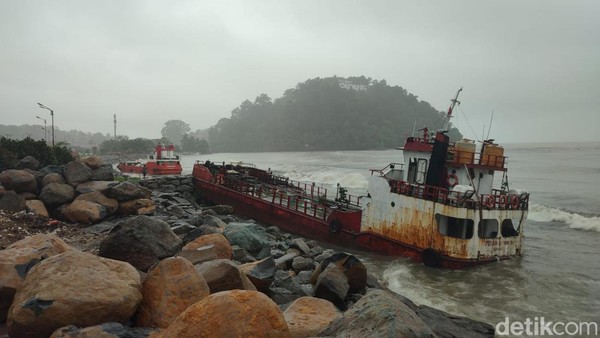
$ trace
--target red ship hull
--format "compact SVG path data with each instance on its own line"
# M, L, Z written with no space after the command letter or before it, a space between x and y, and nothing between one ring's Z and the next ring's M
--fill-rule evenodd
M168 161L174 163L159 163L150 161L145 163L146 167L146 171L147 175L177 175L181 174L182 170L181 164L177 161ZM117 169L124 173L132 173L143 174L143 163L130 163L122 162L117 165Z
M231 205L237 214L241 215L265 224L277 226L282 229L302 236L344 247L348 246L387 256L400 256L409 257L418 262L422 262L423 250L419 248L373 233L360 231L361 211L346 212L339 210L333 211L325 220L314 216L304 210L291 207L289 200L281 199L274 195L272 202L252 195L242 189L228 187L219 182L219 178L212 176L206 167L200 164L195 164L193 172L193 179L195 187L204 197L216 204L222 204ZM463 260L440 256L437 266L447 268L457 269L489 263L498 261L496 259L482 260ZM332 231L332 220L339 220L345 226L337 231Z

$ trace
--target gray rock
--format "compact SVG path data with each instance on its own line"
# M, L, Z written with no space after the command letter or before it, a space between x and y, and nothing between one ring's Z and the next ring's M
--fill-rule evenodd
M206 281L210 289L211 294L222 291L237 289L242 290L252 290L256 291L256 288L232 261L225 259L218 259L206 262L205 262L195 267L197 271L201 274Z
M0 210L5 210L15 212L21 211L26 209L26 200L18 194L11 190L12 191L7 191L3 193L0 197Z
M313 259L302 257L303 256L299 256L294 258L292 262L292 266L293 270L297 273L301 271L308 271L308 270L312 271L314 267Z
M110 197L118 200L119 202L133 200L142 198L149 199L151 196L151 192L147 189L138 185L126 181L119 184L113 187L110 192Z
M318 334L318 336L355 337L436 337L435 333L414 312L395 297L395 294L390 291L379 290L369 291L366 296L362 297L354 306L344 313L342 317L334 321L325 329Z
M312 275L312 271L300 271L297 275L296 280L301 284L309 284Z
M270 247L269 243L269 239L264 229L259 225L252 223L230 223L225 228L223 233L224 235L232 245L236 245L243 248L253 255L260 253L266 247Z
M302 239L298 238L294 238L291 242L289 246L291 248L295 248L299 250L303 255L307 255L309 254L311 250L306 243Z
M231 206L227 205L215 205L217 206L212 206L204 208L204 210L213 210L218 215L224 215L233 214L234 210L235 209Z
M93 192L99 192L105 195L110 195L110 190L115 186L119 184L118 182L110 181L86 181L88 182L81 183L77 185L76 190L77 193L82 194Z
M171 229L175 234L179 235L183 235L188 233L195 229L196 229L196 227L184 221L178 221L172 224L171 225Z
M308 256L312 257L316 257L322 254L324 250L322 247L318 246L315 246L311 248L309 253ZM323 260L321 259L319 262L320 262Z
M163 258L170 257L179 251L181 245L181 241L171 230L167 223L147 216L137 216L118 223L102 241L100 245L99 256L128 262L141 271L147 271L148 268Z
M15 165L15 169L27 169L36 170L39 166L39 161L37 160L33 157L28 155L22 159Z
M64 175L67 183L74 187L81 183L85 182L90 180L92 176L92 171L89 167L82 163L77 161L72 161L67 164L64 171Z
M203 220L203 225L206 225L220 228L224 228L228 225L226 223L222 221L219 217L212 215L204 215Z
M333 264L331 264L324 269L319 275L317 282L314 289L314 296L318 298L326 299L334 304L342 310L345 310L345 306L344 302L348 293L349 287L348 279L341 268Z
M251 255L244 249L234 245L233 247L232 245L232 260L242 263L248 263L256 261L256 258Z
M42 200L46 206L51 207L56 207L63 204L71 202L75 196L75 190L71 185L62 183L50 183L43 187L39 196L40 200Z
M39 170L39 173L42 177L52 173L54 173L58 174L62 176L64 172L64 168L61 166L53 165L49 165Z
M452 315L442 311L429 307L421 305L416 312L416 313L439 337L458 338L480 338L487 337L492 338L495 334L495 330L493 326L489 324L477 321L464 317Z
M90 179L93 181L114 181L114 171L112 165L108 164L104 164L102 165L101 166L97 168L92 170L92 175Z

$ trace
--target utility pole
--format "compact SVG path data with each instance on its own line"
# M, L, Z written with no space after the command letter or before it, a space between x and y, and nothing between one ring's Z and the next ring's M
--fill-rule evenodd
M37 103L40 108L45 109L50 111L51 118L52 124L52 147L54 150L55 146L54 127L54 114L53 110L47 107L40 103Z
M115 140L117 136L116 131L116 127L117 123L116 114L114 114L114 138Z

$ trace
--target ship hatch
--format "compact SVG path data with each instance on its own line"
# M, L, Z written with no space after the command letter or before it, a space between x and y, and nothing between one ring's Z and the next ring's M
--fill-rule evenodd
M440 234L451 237L463 239L469 239L473 237L474 222L473 220L460 218L451 217L436 213L435 217L438 227Z

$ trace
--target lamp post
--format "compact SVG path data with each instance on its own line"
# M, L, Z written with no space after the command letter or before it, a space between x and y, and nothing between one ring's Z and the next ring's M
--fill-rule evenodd
M53 110L47 107L40 103L37 103L40 108L49 110L51 115L52 129L52 146L54 150L55 145L54 128L54 115Z
M35 117L37 118L44 121L44 128L43 128L45 133L44 140L47 144L47 123L46 125L47 120L42 118L38 116Z

